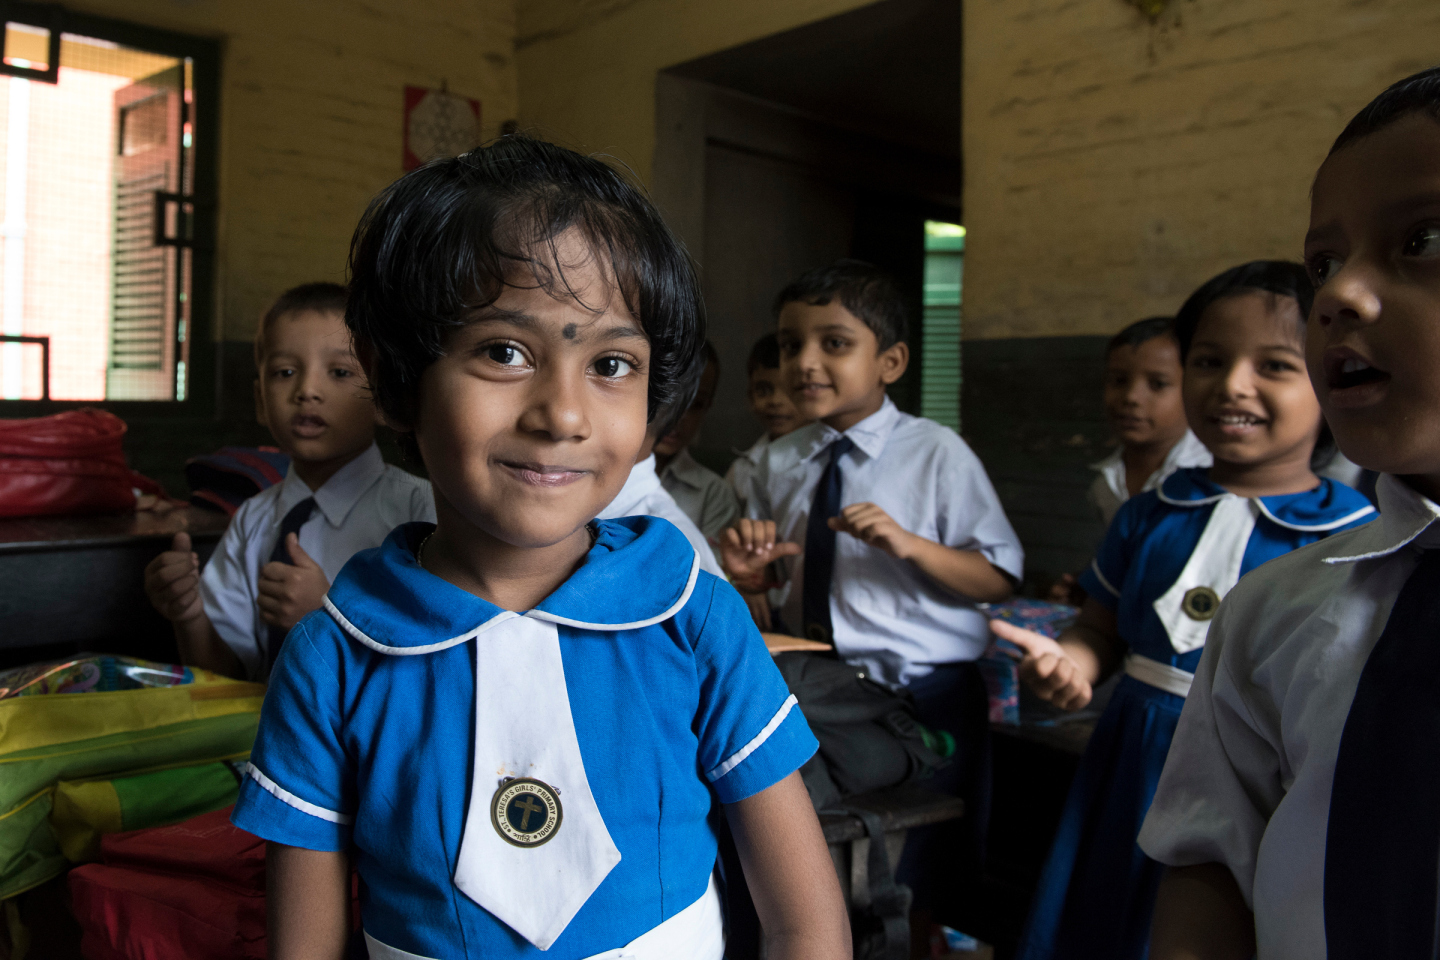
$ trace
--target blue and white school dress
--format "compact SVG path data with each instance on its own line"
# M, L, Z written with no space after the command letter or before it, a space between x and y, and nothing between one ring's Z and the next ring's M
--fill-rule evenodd
M698 568L693 548L671 524L654 517L595 522L595 543L572 577L524 615L502 610L421 569L414 551L432 525L414 522L396 529L379 548L358 553L339 574L322 607L293 628L272 676L249 769L232 822L266 840L314 850L350 852L361 879L361 913L373 960L546 957L720 960L725 941L714 872L718 842L709 822L713 798L729 804L764 790L800 767L818 746L734 589Z
M1175 472L1155 490L1130 499L1120 508L1092 565L1079 579L1089 596L1116 613L1119 637L1128 645L1123 677L1099 720L1078 769L1036 892L1017 956L1021 960L1138 960L1147 956L1153 903L1164 866L1146 857L1135 842L1153 797L1215 609L1241 576L1269 560L1334 533L1372 520L1375 512L1364 496L1328 478L1305 493L1249 499L1232 494L1208 480L1206 468L1188 468Z

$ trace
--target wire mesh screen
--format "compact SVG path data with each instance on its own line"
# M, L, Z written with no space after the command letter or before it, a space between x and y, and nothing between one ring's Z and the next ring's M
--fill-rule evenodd
M181 198L189 189L191 95L187 61L67 32L60 37L58 83L15 77L0 78L0 301L0 333L49 338L49 396L62 400L167 400L183 398L188 279ZM29 399L41 397L47 372L36 343L0 344L0 398ZM49 31L23 24L5 24L4 61L14 67L46 66Z

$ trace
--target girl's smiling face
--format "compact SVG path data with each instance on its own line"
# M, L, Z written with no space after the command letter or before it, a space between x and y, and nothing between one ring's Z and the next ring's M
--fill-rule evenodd
M445 354L422 374L414 434L431 478L441 530L468 529L518 548L550 547L576 535L620 493L645 439L650 347L640 323L631 315L612 276L600 267L578 232L570 231L555 240L556 258L573 297L557 284L558 298L533 283L527 271L450 339Z
M1293 298L1260 291L1251 291L1224 297L1210 304L1200 317L1184 366L1183 393L1186 416L1192 430L1211 452L1223 472L1225 464L1249 467L1293 461L1293 468L1309 473L1308 462L1321 426L1320 408L1306 371L1302 341L1303 319Z

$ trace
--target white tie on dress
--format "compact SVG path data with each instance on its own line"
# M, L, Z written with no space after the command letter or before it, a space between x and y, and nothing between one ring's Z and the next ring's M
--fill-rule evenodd
M454 878L458 889L543 951L549 948L621 858L598 809L585 773L570 708L556 624L514 615L477 635L475 745L468 813ZM540 845L521 847L503 837L492 814L494 797L507 778L533 778L556 791L563 815L552 835Z
M1245 552L1258 515L1258 506L1250 500L1228 493L1217 499L1204 531L1175 583L1152 605L1167 631L1172 646L1177 653L1187 653L1204 646L1214 610L1209 610L1210 616L1198 619L1185 611L1187 594L1203 587L1213 591L1217 601L1225 596L1238 581Z

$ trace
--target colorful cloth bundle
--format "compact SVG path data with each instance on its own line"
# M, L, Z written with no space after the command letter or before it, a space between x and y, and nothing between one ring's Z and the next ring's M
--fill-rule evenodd
M115 657L87 657L0 673L0 777L0 899L6 899L59 875L73 863L95 857L102 834L170 823L233 803L238 789L238 766L246 762L255 735L264 686L235 681L204 671Z

